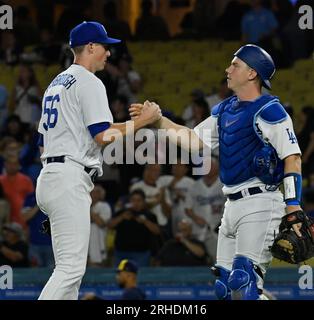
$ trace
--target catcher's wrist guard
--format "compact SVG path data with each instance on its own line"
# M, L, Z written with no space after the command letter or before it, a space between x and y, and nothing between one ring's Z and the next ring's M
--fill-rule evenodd
M297 264L306 260L314 256L314 220L306 215L302 210L299 210L286 215L282 219L282 221L279 227L279 233L275 239L273 244L270 248L272 255L276 258L292 264ZM302 236L298 238L298 236L292 228L292 225L298 223L302 223L301 229L299 230Z
M300 205L302 192L302 178L301 174L297 173L289 173L287 174L286 174L283 180L284 188L284 199L287 205Z

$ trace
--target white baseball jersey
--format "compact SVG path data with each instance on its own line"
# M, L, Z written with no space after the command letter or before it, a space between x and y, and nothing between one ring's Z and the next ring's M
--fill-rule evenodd
M84 166L97 169L99 174L102 175L102 170L101 166L103 161L101 154L101 147L95 142L88 129L88 126L102 122L113 123L113 118L109 108L106 90L101 80L82 66L73 64L66 70L58 75L51 83L48 87L44 95L42 109L42 116L39 125L38 131L43 135L44 151L41 157L43 162L47 157L64 156Z
M204 179L200 179L196 181L191 192L189 199L189 207L194 210L192 211L197 215L203 218L207 222L206 226L200 226L193 222L193 228L192 232L200 241L204 241L206 236L207 231L207 225L213 230L218 226L222 217L223 211L223 207L226 199L222 191L223 186L219 178L218 178L212 185L208 186L204 181Z
M188 195L191 193L195 182L192 178L188 177L184 177L175 184L173 189L171 192L168 188L172 206L172 214L171 212L172 220L173 232L175 233L177 230L177 226L180 220L188 218L184 211L189 207L188 199ZM161 185L165 187L169 187L174 177L175 176L169 175L164 175L159 178L158 181ZM176 201L176 191L180 192L184 198Z
M295 137L293 126L291 119L289 116L282 122L274 124L266 123L261 117L257 116L256 120L256 124L260 130L262 139L271 143L274 148L275 148L280 159L283 159L290 155L297 154L301 154L301 152L298 144L291 141L291 135ZM219 144L219 137L217 121L217 117L209 117L193 129L195 132L205 144L213 149L217 148ZM265 185L259 178L255 178L243 183L230 187L224 186L223 189L224 194L233 194L246 188L257 187L264 187Z

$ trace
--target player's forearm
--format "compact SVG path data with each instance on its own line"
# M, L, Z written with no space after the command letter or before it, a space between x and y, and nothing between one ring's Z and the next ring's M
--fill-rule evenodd
M102 228L106 227L106 222L97 214L92 214L91 217L91 221L98 225L101 229Z
M118 139L121 139L127 135L133 133L149 124L149 122L141 119L134 119L136 120L131 120L127 121L124 123L114 123L110 125L110 128L102 132L101 132L95 136L95 139L98 144L105 146L109 144Z
M195 244L187 239L184 239L182 242L194 255L201 258L202 257L205 255L205 252L203 248L196 244Z
M22 260L23 257L21 253L20 252L14 251L10 249L5 246L2 246L1 249L1 253L8 259L14 262L16 262Z
M195 214L193 210L189 209L186 209L187 214L188 214L193 221L197 224L202 227L206 225L207 224L206 220L199 216Z
M159 235L160 233L160 229L158 225L148 220L146 220L145 219L144 224L150 232L154 234L155 235Z
M121 215L118 216L113 218L108 221L107 226L108 228L113 229L124 220L123 216Z
M163 213L165 217L170 218L172 210L171 206L167 203L165 199L162 199L161 204L162 213Z
M284 170L285 176L292 173L296 174L301 176L301 159L300 155L292 155L287 157L284 161ZM287 204L286 211L287 214L293 212L297 210L301 210L301 208L299 204L295 203L293 204ZM298 188L298 186L296 183L296 188ZM284 186L285 184L285 179L284 181ZM286 194L287 190L285 190Z
M184 149L188 151L199 151L203 146L202 142L193 130L184 126L175 123L166 117L162 117L157 123L156 121L156 127L160 129L167 129L166 134L170 141L175 144L180 146Z

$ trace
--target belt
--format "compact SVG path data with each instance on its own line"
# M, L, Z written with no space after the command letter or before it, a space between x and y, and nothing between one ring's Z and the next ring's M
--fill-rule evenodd
M227 195L228 199L233 201L238 200L245 197L246 196L253 195L261 193L263 193L263 190L261 188L257 187L253 187L251 188L245 189L236 193Z
M65 161L65 156L56 156L54 157L49 157L46 159L47 163L47 164L52 163L64 163ZM94 168L92 168L84 167L84 171L88 174L90 175L92 181L94 182L98 176L97 170ZM94 169L95 171L95 172L91 174L90 174Z

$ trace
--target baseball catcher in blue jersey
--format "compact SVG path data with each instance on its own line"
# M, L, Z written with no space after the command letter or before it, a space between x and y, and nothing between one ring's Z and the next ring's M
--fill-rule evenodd
M266 51L255 45L248 44L242 47L235 53L230 65L226 70L229 88L233 90L234 94L214 107L210 117L193 129L178 125L163 116L156 124L158 128L169 129L170 140L191 151L198 151L200 146L208 146L213 149L219 147L220 179L224 185L223 191L227 198L219 232L216 264L212 269L217 278L215 284L215 291L218 299L233 299L254 300L267 299L263 292L263 285L265 274L273 256L291 263L298 263L313 256L313 224L300 207L302 182L301 169L301 152L294 131L292 121L277 97L269 94L262 94L262 87L271 89L270 80L276 71L273 59ZM142 104L131 105L130 115L135 118L141 114ZM177 133L185 130L190 139L177 139ZM211 135L201 133L206 129ZM279 188L281 183L283 187L281 192ZM274 240L274 232L277 236Z

